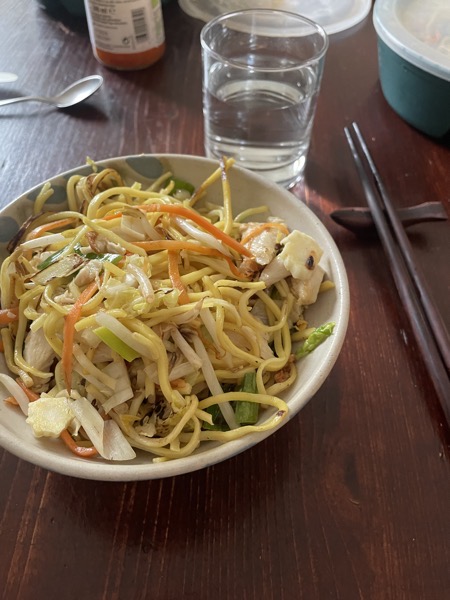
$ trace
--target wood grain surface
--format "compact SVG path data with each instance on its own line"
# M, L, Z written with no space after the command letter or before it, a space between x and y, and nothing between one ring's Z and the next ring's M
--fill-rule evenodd
M379 82L375 31L370 16L358 26L331 37L304 184L292 191L322 219L335 239L348 270L352 307L346 343L330 376L311 402L282 429L254 448L225 462L192 474L156 481L133 483L101 483L75 479L44 471L0 449L0 597L6 600L74 599L237 600L442 600L450 597L450 502L449 433L376 235L358 237L335 224L328 215L337 207L366 205L342 128L357 120L390 195L398 207L439 199L450 210L450 140L432 140L403 122L385 102ZM0 85L0 98L33 93L54 93L80 77L99 72L106 80L101 90L80 107L62 112L37 103L3 107L0 112L0 205L4 205L29 188L55 174L84 163L87 156L96 159L143 152L204 154L201 96L200 22L183 13L175 0L164 6L167 49L164 59L144 72L117 72L103 68L93 57L84 20L44 10L36 0L2 0L0 7L0 70L18 73L16 83ZM449 328L449 222L415 225L408 230L417 258Z

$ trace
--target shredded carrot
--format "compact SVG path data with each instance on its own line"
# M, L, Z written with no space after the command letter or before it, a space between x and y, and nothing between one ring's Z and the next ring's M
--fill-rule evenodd
M30 402L32 402L40 398L39 394L36 393L26 386L23 381L19 378L16 378L16 383L20 386L27 396Z
M229 257L221 253L219 250L201 245L193 242L173 240L151 240L153 241L132 242L137 246L141 247L148 252L164 250L175 251L183 250L195 252L199 254L211 256L226 260L232 273L238 278L245 279L245 277Z
M98 452L95 447L89 447L79 446L72 437L67 429L61 432L60 437L64 442L71 452L80 457L87 458L92 457L98 455Z
M45 232L64 227L74 222L76 220L73 218L65 218L67 219L62 219L47 223L37 227L28 233L25 240L35 239L41 236Z
M241 239L241 244L245 244L251 239L255 237L267 229L274 228L278 229L287 235L289 235L289 230L284 224L275 222L266 222L268 223L263 223L253 228L245 237Z
M0 310L0 325L6 325L17 320L18 318L18 309L19 308L15 307L14 308L4 309Z
M220 257L227 261L230 270L237 279L248 280L248 276L247 278L235 265L229 257L224 256Z
M84 304L91 298L98 289L97 282L94 281L86 287L77 299L67 315L65 317L64 323L63 342L62 363L67 392L70 392L71 388L72 378L73 352L73 343L75 332L75 325L79 318Z
M18 406L19 404L16 399L12 396L9 396L4 399L4 402L15 406Z
M186 287L185 286L181 279L178 266L178 253L174 251L168 251L168 264L169 276L171 281L174 288L179 291L179 304L185 304L189 302L189 299Z
M196 252L207 255L218 256L224 256L219 250L198 244L194 242L177 240L150 240L148 241L143 241L133 242L133 244L142 248L148 251L153 251L168 250L175 251L184 250Z
M180 205L160 204L150 204L148 205L139 205L135 207L146 212L158 212L174 214L191 220L213 235L228 246L239 253L244 256L251 257L250 251L232 237L221 230L205 218L195 211ZM123 214L119 212L103 218L106 220L120 216Z

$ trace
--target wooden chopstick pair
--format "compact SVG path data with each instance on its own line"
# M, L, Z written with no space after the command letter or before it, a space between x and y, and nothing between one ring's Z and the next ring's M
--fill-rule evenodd
M412 326L420 350L433 382L435 389L448 424L450 425L450 338L441 316L435 304L428 287L414 259L410 243L395 209L387 193L357 124L352 122L351 129L345 128L344 130L365 194L373 220L388 260L391 271L399 294Z

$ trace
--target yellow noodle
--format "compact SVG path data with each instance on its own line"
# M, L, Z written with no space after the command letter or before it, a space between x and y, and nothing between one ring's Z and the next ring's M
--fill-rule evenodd
M146 251L139 247L131 243L126 241L118 235L101 225L97 222L84 217L83 221L89 228L105 237L108 240L120 245L133 254L137 254L143 256L147 255Z
M322 282L319 289L319 293L322 293L328 291L332 289L335 289L335 283L329 280L326 280Z
M128 208L144 204L175 204L192 208L213 184L219 189L221 177L222 205L205 202L199 212L220 230L239 240L242 222L267 211L265 206L254 207L234 216L228 175L233 159L227 159L202 184L189 199L183 194L171 198L175 186L170 173L166 172L145 191L138 182L128 187L114 169L98 170L92 163L93 173L87 176L73 175L66 184L68 210L39 214L30 229L65 218L73 219L73 224L61 230L62 240L48 245L45 253L39 248L23 251L20 245L3 263L0 278L2 307L8 308L19 303L18 319L1 330L7 367L33 389L37 380L51 378L46 387L46 394L55 395L66 389L63 361L65 318L88 281L97 278L100 287L80 308L80 316L76 323L73 351L73 388L81 392L99 409L107 400L117 381L103 370L115 348L105 353L105 348L93 332L98 327L97 314L103 310L126 328L143 355L131 361L129 369L133 398L109 412L132 445L153 454L158 462L190 455L205 440L224 442L278 426L287 414L287 404L277 396L294 382L297 371L291 355L292 343L300 334L291 335L288 319L295 301L285 280L279 282L267 293L265 282L240 279L238 269L243 257L232 249L233 272L225 259L179 250L180 289L175 290L168 267L168 250L148 253L121 233L122 214L133 214ZM52 252L61 251L53 260L58 260L75 252L89 253L96 246L101 247L107 241L126 251L119 265L112 263L108 254L93 257L103 261L100 275L93 262L85 284L78 286L81 277L57 277L42 287L32 280L37 266ZM257 424L220 431L202 430L202 422L212 424L212 415L206 410L214 404L232 411L230 402L249 401L275 410L264 419L264 412ZM23 351L28 331L41 330L56 355L53 374L38 370L24 360ZM135 426L162 402L170 415L166 435L149 437L139 433ZM147 220L166 239L192 241L169 213L144 213ZM210 390L226 384L240 386L245 373L256 372L257 394L231 392L213 395ZM198 358L193 349L192 335L198 336L206 350L201 368L191 368ZM36 214L41 213L53 191L47 184L38 196L34 208ZM263 304L267 323L253 316L251 309L255 301ZM182 354L172 331L176 326L188 345ZM262 358L262 351L269 341L273 346L273 357ZM69 290L68 304L61 304L61 296ZM334 284L324 282L320 290L330 289ZM218 382L211 381L212 373Z
M22 295L19 300L19 313L18 326L14 346L14 362L21 370L25 371L35 377L42 378L47 378L51 377L52 373L42 371L28 364L25 360L22 353L28 321L24 314L24 309L28 304L36 295L40 295L43 287L39 286L38 287L30 290Z
M39 330L42 327L45 320L47 316L45 312L44 312L42 313L41 313L34 319L30 325L30 330L35 331Z
M254 207L247 209L243 211L234 217L235 222L240 223L245 221L251 217L253 217L262 213L267 213L268 211L268 207L266 206L261 206L257 207Z
M113 197L122 195L131 200L134 199L138 199L144 203L149 200L153 202L171 202L170 198L161 194L151 191L138 190L123 186L121 187L114 187L99 193L90 201L86 215L90 219L95 218L100 206L109 199Z
M79 175L74 175L69 178L66 189L67 193L68 205L70 210L78 212L80 207L78 206L77 197L75 189L77 184L82 177Z
M245 361L249 364L255 367L262 363L262 359L258 356L253 355L237 347L226 334L224 330L224 311L222 307L218 305L216 313L216 334L222 347L233 355Z
M206 189L214 183L221 177L223 168L219 167L199 186L192 196L188 204L192 208L196 203L203 195ZM235 163L234 159L230 158L226 160L225 167L227 169L231 167Z
M237 401L244 401L263 404L274 407L278 410L264 422L259 425L252 425L242 426L237 429L229 431L217 431L207 430L200 433L200 440L211 440L228 441L242 437L252 432L263 432L278 426L286 417L288 413L288 406L284 401L277 397L266 394L255 394L239 392L229 392L229 393L212 396L210 398L200 401L198 405L199 409L205 409L215 404L220 404L224 402Z
M60 332L63 330L64 317L60 313L56 312L50 312L45 320L43 324L43 328L45 336L48 342L58 356L61 357L62 355L63 346L62 341L58 334Z
M297 370L294 362L290 363L290 375L282 382L276 383L266 388L266 393L270 395L277 396L290 387L294 382L297 376Z
M185 410L183 415L170 433L164 437L158 438L147 438L140 436L132 427L124 425L124 421L121 419L117 421L132 443L139 442L139 447L143 447L155 451L156 449L160 450L178 436L186 425L194 416L199 405L198 400L195 396L191 396L189 404ZM164 451L162 454L166 454Z
M48 182L44 184L44 185L36 198L34 205L34 214L37 215L41 212L46 201L54 194L54 190L52 189L51 184Z
M9 370L15 374L19 375L22 370L18 368L14 361L14 343L11 334L10 330L7 328L1 328L0 332L4 349L4 353L5 361Z
M62 315L66 315L69 311L71 305L62 305L56 302L55 301L53 296L56 294L56 290L59 286L60 282L57 280L55 280L45 285L43 292L43 300L45 301L46 305L52 308L56 311Z

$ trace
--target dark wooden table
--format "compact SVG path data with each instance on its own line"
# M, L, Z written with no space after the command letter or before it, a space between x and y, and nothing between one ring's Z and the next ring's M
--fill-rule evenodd
M379 85L375 35L370 16L358 26L331 38L304 186L293 191L319 215L335 239L346 263L352 296L351 318L344 348L328 380L301 413L271 437L246 453L207 469L177 478L134 483L98 483L61 476L24 462L4 450L0 450L0 595L4 600L75 599L243 599L442 600L450 597L450 502L449 435L408 320L403 311L377 237L360 238L334 224L329 215L334 208L365 204L342 128L356 119L369 143L375 161L398 207L438 199L450 208L450 143L431 140L403 122L385 102ZM93 59L84 20L51 15L31 0L2 0L0 7L0 70L18 73L18 82L0 87L0 96L53 92L90 73L102 73L105 86L88 102L69 113L30 103L0 109L0 201L3 206L30 187L59 172L83 164L87 155L95 159L143 152L203 154L199 33L203 23L185 15L174 0L164 8L167 48L165 59L146 71L122 73L105 69ZM446 322L449 326L449 223L415 225L409 231L414 250Z

